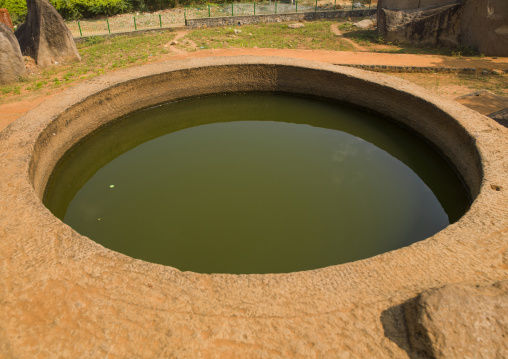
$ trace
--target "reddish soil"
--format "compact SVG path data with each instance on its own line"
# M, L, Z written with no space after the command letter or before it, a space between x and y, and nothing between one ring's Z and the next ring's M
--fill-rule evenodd
M390 65L394 66L457 67L494 69L508 69L508 58L485 58L481 59L453 58L443 56L427 55L397 54L365 52L359 51L355 52L343 51L311 50L276 49L259 48L243 49L221 49L203 50L186 53L172 45L166 44L173 52L163 57L162 61L214 56L244 56L249 55L290 57L336 64ZM0 105L0 131L16 119L37 106L46 99L63 90L59 88L44 95L35 95L13 103L7 103ZM473 91L464 88L460 91L460 86L452 85L459 88L439 93L451 98L453 98ZM178 34L174 40L180 40L186 33ZM447 85L439 85L442 87Z

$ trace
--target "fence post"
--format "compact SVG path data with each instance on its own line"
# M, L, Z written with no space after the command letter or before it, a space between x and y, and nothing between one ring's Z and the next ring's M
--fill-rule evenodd
M80 31L80 37L84 36L82 34L81 25L80 27L80 23L78 20L77 24L78 22L79 33Z
M351 9L353 12L354 8L354 0L352 0L352 5Z
M275 2L275 14L277 14L277 0Z
M184 16L185 26L187 26L186 10L186 7L184 7Z
M370 11L371 7L372 0L370 0L369 3L369 9Z
M111 33L110 29L109 18L106 18L107 25L108 31L108 33Z
M253 3L254 7L254 15L256 15L256 3L255 2Z
M295 0L295 4L296 12L297 14L298 12L297 0Z
M160 13L159 15L159 20L160 26L162 29L162 18Z
M211 16L210 3L209 5L208 3L208 11L209 19Z
M316 0L315 7L315 12L317 12L318 2L318 0Z
M335 0L334 7L334 11L336 11L336 0Z
M137 26L135 16L133 16L134 21L134 25L136 31L137 30Z
M232 3L231 6L231 16L234 16L234 3Z

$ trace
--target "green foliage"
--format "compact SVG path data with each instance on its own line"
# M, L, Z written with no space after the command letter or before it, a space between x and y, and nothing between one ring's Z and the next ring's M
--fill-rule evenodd
M49 0L52 4L65 20L70 20L93 17L99 15L105 15L109 16L133 10L143 10L146 6L144 0ZM7 8L15 25L24 22L27 15L26 0L0 0L0 8Z
M0 0L0 8L5 8L9 11L12 21L14 25L24 22L27 14L26 0Z
M131 6L126 0L50 0L56 9L64 18L69 20L90 17L97 15L113 15L131 10Z
M74 20L84 18L89 18L101 15L109 16L130 11L143 11L163 9L180 5L186 5L196 2L196 0L49 0L56 9L62 16L65 20ZM27 15L26 0L0 0L0 8L7 8L11 16L14 25L24 22Z
M484 56L475 48L467 46L462 46L457 48L452 51L451 55L455 57L473 57L477 56L482 57Z

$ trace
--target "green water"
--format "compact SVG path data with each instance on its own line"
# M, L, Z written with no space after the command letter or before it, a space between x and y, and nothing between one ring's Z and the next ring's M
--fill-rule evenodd
M133 257L186 270L207 273L272 273L308 270L365 258L408 245L431 236L460 218L470 203L463 185L443 158L421 139L381 117L328 101L273 94L236 94L190 99L134 113L94 133L72 149L59 163L48 185L44 202L53 213L78 232L111 249Z

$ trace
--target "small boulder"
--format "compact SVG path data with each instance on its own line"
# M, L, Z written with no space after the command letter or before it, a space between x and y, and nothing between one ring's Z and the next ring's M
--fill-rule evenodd
M178 43L178 41L174 40L170 42L170 45L177 45Z
M302 28L306 26L302 23L292 23L294 24L290 24L289 23L288 28L293 29Z
M404 309L411 347L417 352L424 352L430 357L438 359L443 358L508 358L508 295L508 281L502 281L491 285L479 286L459 284L450 285L427 291L405 304Z
M28 10L26 22L16 30L15 34L19 42L22 54L33 58L39 67L45 67L57 62L65 60L75 60L80 61L81 59L76 47L73 37L70 31L66 26L61 16L51 4L46 0L27 0L27 8Z
M12 82L17 81L19 77L25 74L26 70L23 57L19 45L15 36L11 29L6 25L0 22L0 84L6 84Z
M234 34L239 34L243 31L242 30L234 29L233 32L234 30Z
M353 25L360 29L365 30L370 29L374 27L374 23L373 21L369 19L365 19L355 23Z

